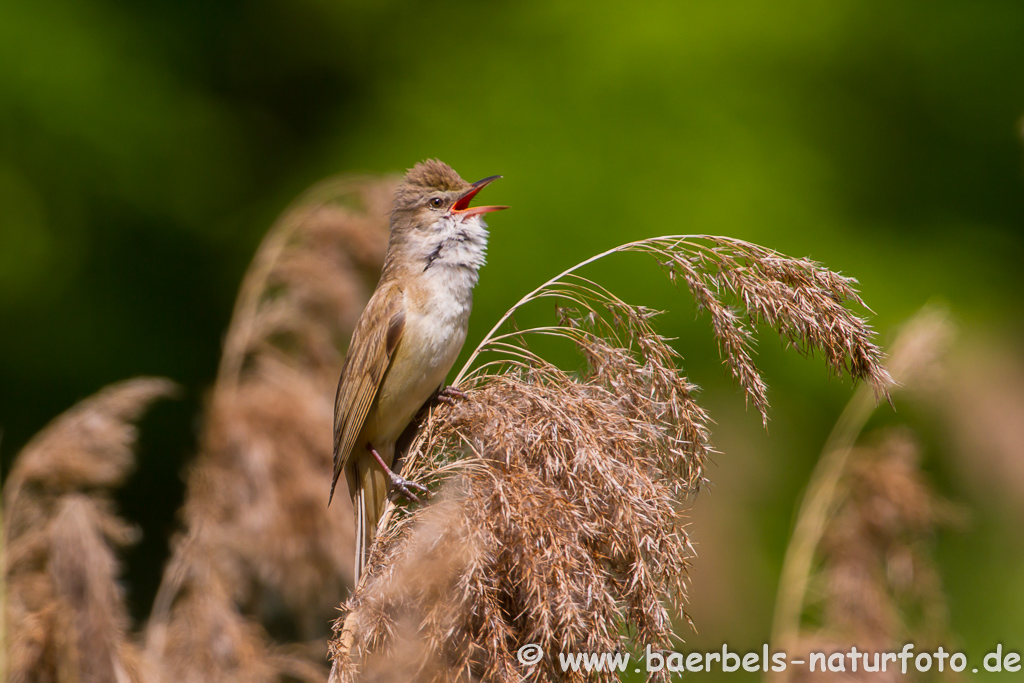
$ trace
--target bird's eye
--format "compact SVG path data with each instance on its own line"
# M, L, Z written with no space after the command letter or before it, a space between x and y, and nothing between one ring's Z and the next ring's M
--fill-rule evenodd
M429 200L429 204L431 207L437 209L442 207L444 203L443 199L440 197L435 197Z

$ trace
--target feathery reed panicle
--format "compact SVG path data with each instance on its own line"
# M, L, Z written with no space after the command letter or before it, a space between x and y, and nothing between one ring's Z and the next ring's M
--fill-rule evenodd
M388 506L367 568L335 629L332 680L617 680L613 672L565 673L558 664L558 653L610 652L634 642L668 646L683 608L691 550L681 509L703 482L704 462L711 452L705 411L694 400L695 388L680 371L678 354L652 327L655 311L624 302L604 287L575 273L583 266L616 252L635 251L652 254L673 279L684 279L700 306L709 311L726 362L762 414L768 408L764 384L749 354L753 324L767 322L806 353L819 349L833 369L867 380L883 395L888 378L868 325L845 309L844 302L861 303L850 281L806 260L789 259L751 244L725 238L672 236L625 244L574 266L531 292L502 317L473 353L455 382L470 395L468 402L433 410L409 450L403 475L439 487L439 501L410 512ZM586 359L586 370L573 374L556 367L529 349L526 341L537 334L571 341ZM504 330L516 310L539 299L555 299L557 322L549 326ZM527 666L516 657L519 647L534 643L543 655ZM727 303L729 295L738 301L739 314ZM475 365L484 353L496 357Z
M938 527L958 520L955 510L933 492L920 471L919 447L907 429L893 429L878 435L875 445L856 448L842 479L842 499L822 538L820 546L821 565L812 578L822 623L789 640L788 651L792 656L809 652L848 653L853 645L868 656L869 666L875 666L874 653L895 651L911 641L920 652L933 652L938 645L949 645L948 616L939 575L930 556L930 541ZM863 665L855 672L824 674L841 680L894 680L906 678L892 663L884 673L865 672ZM786 674L791 681L811 678L807 671L796 668ZM918 679L943 675L915 673Z
M871 341L874 333L865 320L851 313L845 306L848 302L864 307L864 303L854 288L856 281L833 272L810 260L789 258L754 244L732 239L704 237L712 246L683 241L660 245L652 253L665 259L663 264L672 280L683 278L700 308L708 312L726 363L766 422L768 404L765 386L750 355L754 325L765 324L777 330L782 338L805 354L821 353L830 370L868 381L877 397L885 395L891 380L881 361L881 349Z
M856 282L807 259L795 259L746 241L718 236L696 235L656 237L624 244L579 263L534 290L509 310L479 345L457 380L462 378L479 353L507 351L506 335L495 335L520 307L542 298L573 298L573 281L583 281L585 296L613 309L618 308L617 298L606 290L575 275L580 268L615 253L634 252L650 254L665 270L671 282L685 282L699 309L708 312L724 363L767 422L767 388L752 358L754 328L761 323L776 329L783 339L806 356L820 351L831 371L869 382L876 398L885 396L892 381L882 362L881 350L873 341L874 333L869 324L846 308L850 304L867 308L855 288ZM550 327L536 331L550 334ZM492 366L488 363L473 372Z
M318 649L283 650L274 646L260 624L285 624L286 640L322 640L333 610L351 582L352 520L346 495L329 510L325 502L332 469L331 434L334 391L350 333L378 277L387 244L387 217L395 181L344 179L316 186L284 214L264 239L244 279L228 332L217 380L208 400L198 458L189 476L183 515L186 530L177 540L147 628L145 655L156 680L271 681L287 675L305 680L323 679L324 640Z
M825 601L824 622L838 632L878 638L887 637L894 643L901 637L932 640L943 633L948 618L939 577L928 552L928 542L938 527L955 521L958 517L952 506L939 498L925 479L920 468L920 447L908 429L894 429L880 435L878 445L854 456L845 483L846 497L822 540L822 553L824 557ZM893 598L888 604L870 598L881 593L886 588Z
M855 393L839 418L828 439L812 474L799 508L792 535L786 550L780 577L771 636L772 645L785 651L799 635L802 614L818 546L841 500L839 493L841 481L854 453L854 445L876 406L872 392L863 385ZM954 334L947 310L935 305L926 305L902 326L893 344L888 363L894 379L890 380L894 391L913 390L932 383L941 371L942 359Z
M138 681L137 652L128 639L129 618L117 580L119 571L114 548L134 542L137 532L114 514L108 490L124 482L132 465L136 432L133 423L153 400L172 394L175 385L164 379L138 378L107 387L59 416L25 446L19 455L4 486L4 524L6 603L8 680L15 682L44 681L61 682Z

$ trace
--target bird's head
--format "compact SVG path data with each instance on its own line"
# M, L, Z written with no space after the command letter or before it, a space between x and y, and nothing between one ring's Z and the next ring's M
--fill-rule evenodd
M401 253L405 259L424 262L424 267L435 265L467 266L477 270L483 263L488 235L482 214L509 208L505 206L469 206L479 190L502 176L492 176L473 183L466 182L448 165L438 160L426 160L410 169L397 190L391 217L391 238L389 246L389 260Z

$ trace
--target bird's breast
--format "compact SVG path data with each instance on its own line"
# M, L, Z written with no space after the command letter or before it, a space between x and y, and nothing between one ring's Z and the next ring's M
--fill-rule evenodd
M423 286L406 289L406 321L402 335L378 393L375 415L377 432L389 439L397 439L422 405L442 383L460 352L466 337L469 314L472 306L471 287L463 292Z

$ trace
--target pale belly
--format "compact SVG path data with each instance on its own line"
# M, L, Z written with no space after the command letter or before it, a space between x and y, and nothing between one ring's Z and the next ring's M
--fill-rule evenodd
M427 399L441 386L465 342L467 316L433 316L409 316L402 336L364 426L364 435L381 451L391 451L395 442Z

